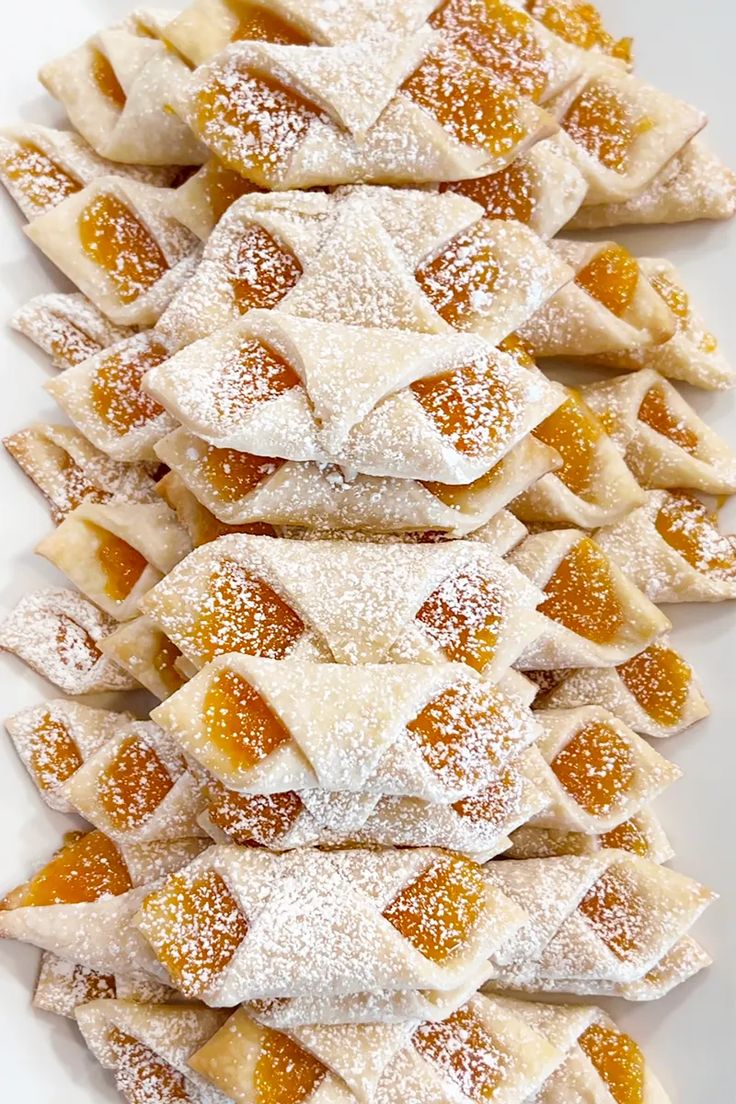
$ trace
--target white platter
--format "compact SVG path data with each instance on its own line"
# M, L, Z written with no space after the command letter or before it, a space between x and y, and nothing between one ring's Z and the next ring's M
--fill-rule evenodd
M697 936L717 959L714 967L661 1002L636 1007L613 1002L614 1016L638 1038L676 1104L730 1104L734 1099L733 1053L736 1036L736 868L734 853L736 825L736 608L727 606L669 609L677 627L675 642L697 669L714 712L709 720L659 748L683 766L686 775L658 806L676 850L675 866L717 889L723 896L698 925ZM732 111L736 98L736 64L733 51L736 21L732 0L601 0L599 5L615 31L634 34L639 74L705 109L710 116L709 141L735 167L736 134ZM84 1104L119 1100L109 1079L88 1055L71 1024L30 1010L30 996L37 966L37 952L10 943L0 946L0 1099L31 1104ZM124 0L36 0L35 4L4 0L0 46L0 122L61 120L33 76L40 65L131 8ZM49 371L42 356L3 326L12 311L33 295L64 284L23 238L20 217L4 193L0 198L0 436L40 419L59 420L58 411L41 389ZM736 225L701 225L635 230L615 234L636 253L670 257L686 275L687 284L732 360L736 362ZM6 739L0 739L0 892L16 883L55 847L70 821L42 807ZM59 578L30 552L50 525L43 503L6 455L0 456L0 614L8 610L25 591ZM13 659L0 659L2 717L49 694L49 687ZM694 403L714 427L736 445L736 396L697 395ZM727 517L736 528L736 508Z

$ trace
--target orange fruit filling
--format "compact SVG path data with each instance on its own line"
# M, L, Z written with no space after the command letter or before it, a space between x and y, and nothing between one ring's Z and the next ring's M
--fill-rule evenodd
M314 1093L327 1074L327 1069L318 1059L302 1048L291 1038L279 1032L264 1028L260 1049L253 1071L254 1104L301 1104Z
M604 816L610 814L630 790L634 782L636 767L630 746L610 725L595 721L581 729L558 753L549 766L565 790L585 812L592 816Z
M503 616L503 597L496 584L479 573L467 569L447 578L427 599L415 616L430 637L437 643L449 660L465 663L481 672L494 658Z
M600 421L574 390L569 390L567 400L532 431L534 437L556 450L562 459L562 466L554 473L572 493L582 497L594 495L596 489L597 461L598 444L605 434Z
M93 48L92 52L90 74L98 92L120 111L125 107L127 100L126 95L107 56L98 49Z
M441 190L451 190L466 196L483 207L489 218L518 221L527 224L531 221L536 205L539 182L529 162L520 157L500 171L487 176L442 186Z
M616 956L625 962L641 946L650 930L652 921L650 904L642 897L632 872L625 868L612 866L594 884L579 904L578 909L588 920L598 936Z
M662 387L656 386L650 389L645 396L638 410L638 420L645 424L693 456L697 456L699 448L699 441L698 434L674 414L668 406L666 396Z
M81 212L78 218L78 229L81 247L85 255L102 269L114 287L119 300L126 305L132 303L157 283L169 269L169 264L158 243L144 224L125 203L113 195L102 193L93 198Z
M639 821L635 818L631 818L609 831L601 835L601 843L604 848L619 849L643 857L648 857L650 848L647 837Z
M416 381L411 386L412 392L441 434L447 437L458 451L471 456L483 454L508 437L515 421L515 411L507 380L494 361L492 356L485 356L449 372Z
M172 788L175 780L155 750L150 745L132 735L122 743L114 757L101 773L97 787L98 800L114 828L122 832L139 828L153 815Z
M624 1033L599 1023L594 1023L579 1037L578 1044L589 1059L604 1082L616 1104L643 1104L644 1093L645 1062L642 1052L634 1040Z
M292 45L307 45L310 41L302 33L274 12L257 4L243 3L238 0L226 0L227 6L237 18L238 22L231 36L231 41L262 41L273 43Z
M731 575L736 569L736 554L730 540L718 531L716 515L709 512L703 503L693 496L683 493L676 495L669 495L658 512L655 522L656 530L665 542L697 571Z
M69 172L56 162L33 142L26 141L18 144L3 159L2 170L9 180L16 184L27 200L39 209L45 209L55 206L71 195L81 190L82 184Z
M250 224L240 234L229 268L229 279L236 305L242 315L252 309L275 307L299 280L303 270L296 256L263 228L255 224Z
M77 834L39 871L27 883L11 893L3 903L3 907L16 908L93 902L106 895L119 896L132 888L132 882L128 868L120 851L110 838L99 831L92 831L85 834Z
M141 388L144 373L169 358L167 350L153 339L147 339L143 347L139 341L127 348L120 348L103 359L96 370L90 384L91 403L96 413L116 435L121 436L141 427L164 412L163 408Z
M465 1098L474 1101L491 1101L504 1080L511 1062L509 1054L470 1007L464 1006L441 1022L428 1022L421 1025L411 1038L413 1046L423 1058L440 1069L456 1086Z
M213 159L204 167L202 181L206 198L215 223L219 222L223 215L235 201L244 195L259 190L256 185L224 166L217 159Z
M75 741L65 724L47 712L32 733L30 763L39 786L44 791L54 790L69 778L82 766L83 758Z
M569 108L562 121L562 126L573 139L606 168L622 174L626 172L632 148L637 138L653 128L650 119L634 116L631 108L618 94L615 89L602 82L594 82L586 86Z
M291 741L291 734L252 685L233 671L221 670L215 676L207 689L202 707L207 740L215 749L225 757L231 769L245 771L250 770L280 747Z
M108 1038L114 1052L116 1085L129 1104L149 1104L153 1099L159 1104L173 1104L192 1101L185 1077L153 1051L130 1035L113 1026L110 1030Z
M434 308L446 322L459 329L468 328L474 316L487 314L492 310L496 286L502 271L493 244L488 238L486 226L482 220L454 238L439 254L422 262L415 270L415 278Z
M234 503L248 495L275 472L282 465L283 461L254 455L229 448L218 448L209 445L200 460L202 469L210 485L217 493L219 498L226 503Z
M480 867L466 858L448 857L433 860L421 874L401 890L383 911L383 916L425 957L436 963L443 963L466 945L481 915L485 901L485 885Z
M589 538L583 538L565 556L544 587L546 597L539 609L541 613L573 632L601 645L612 643L624 625L624 612L618 597L608 560Z
M527 0L526 6L530 14L567 42L587 50L597 48L610 55L628 63L632 62L632 38L623 38L617 41L605 30L600 13L593 4L585 2L572 3L567 0L563 3L556 3L552 0Z
M210 787L210 802L207 810L210 820L235 842L244 845L256 842L269 847L283 837L295 824L304 807L297 793L290 791L268 795L246 795L233 792L218 783Z
M575 283L587 292L617 317L623 316L632 304L639 284L640 270L637 261L622 245L611 245L601 251L576 276Z
M112 601L121 602L128 597L148 565L146 558L136 549L124 540L106 529L90 522L84 522L94 540L94 555L105 576L104 592Z
M639 704L655 722L664 727L669 727L680 722L688 696L692 679L692 669L674 650L656 643L616 668L623 683Z

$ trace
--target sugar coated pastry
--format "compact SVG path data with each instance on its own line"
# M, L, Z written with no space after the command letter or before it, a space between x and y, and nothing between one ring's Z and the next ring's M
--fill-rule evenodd
M571 855L582 855L594 853L602 849L616 849L629 852L659 864L667 862L674 857L674 852L659 820L650 809L645 808L607 832L591 833L569 830L538 827L530 824L524 824L511 833L509 846L503 853L505 858L521 860Z
M104 974L64 959L50 952L41 952L41 963L33 995L33 1007L42 1011L73 1019L81 1006L98 1000L127 1000L142 1003L181 1003L181 997L171 988L156 980L142 975Z
M144 616L133 617L115 628L101 643L102 652L113 660L160 700L164 699L183 685L184 677L177 667L181 652L151 620Z
M53 368L64 369L78 363L131 335L132 329L115 325L82 293L61 293L53 292L35 297L15 312L10 321L11 326L34 343L49 357Z

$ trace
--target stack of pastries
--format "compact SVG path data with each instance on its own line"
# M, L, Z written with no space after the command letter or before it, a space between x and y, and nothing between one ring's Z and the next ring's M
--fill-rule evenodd
M736 598L736 546L707 502L736 494L736 456L676 387L731 388L736 376L668 260L636 257L618 243L557 237L560 231L729 218L736 210L736 178L702 142L703 114L633 75L632 41L611 36L592 4L555 0L195 0L179 14L139 10L41 69L40 80L69 116L66 131L24 123L0 132L0 178L27 220L27 236L79 290L37 296L11 320L58 372L45 384L67 420L21 428L4 445L47 500L55 527L36 549L66 580L24 596L0 627L0 643L65 694L11 716L5 726L42 800L88 823L1 902L0 934L42 948L35 1006L72 1019L129 1104L564 1104L666 1104L668 1099L636 1042L594 1004L560 1003L560 995L658 1000L710 963L691 930L714 894L666 865L673 852L651 804L681 773L656 747L709 713L694 671L672 642L662 604ZM127 711L124 691L149 691L145 717Z

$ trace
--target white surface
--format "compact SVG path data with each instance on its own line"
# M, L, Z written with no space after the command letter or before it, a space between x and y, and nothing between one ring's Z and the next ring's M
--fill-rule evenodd
M658 805L676 850L675 866L717 889L723 897L697 926L697 936L716 957L715 967L659 1003L636 1007L613 1001L613 1015L637 1037L676 1104L729 1104L734 1098L733 1047L736 1036L736 865L733 859L736 754L734 750L736 614L733 606L675 608L676 643L699 671L714 714L689 733L657 746L684 767L685 777ZM736 82L733 46L736 18L732 0L600 0L614 30L635 35L638 74L704 108L712 118L708 139L736 167L736 133L733 122ZM0 1064L3 1101L22 1100L27 1104L82 1104L119 1099L108 1078L86 1052L70 1024L29 1008L38 954L30 948L9 944L0 946ZM133 6L119 0L37 0L35 4L4 0L0 48L0 122L58 120L58 114L33 77L38 66ZM736 308L733 301L736 225L715 224L627 231L616 235L639 254L668 256L683 270L691 291L732 359L736 361ZM0 739L0 891L17 883L56 846L69 820L47 811L36 796L8 741ZM6 610L27 590L58 577L30 551L50 526L44 505L4 453L0 458L0 612ZM5 435L39 419L59 419L53 403L41 390L50 370L27 342L0 329L0 434ZM0 198L0 326L15 308L36 293L64 285L22 236L22 220L4 193ZM49 688L12 658L0 658L2 717L49 694ZM712 425L736 444L736 397L697 395L696 404Z

